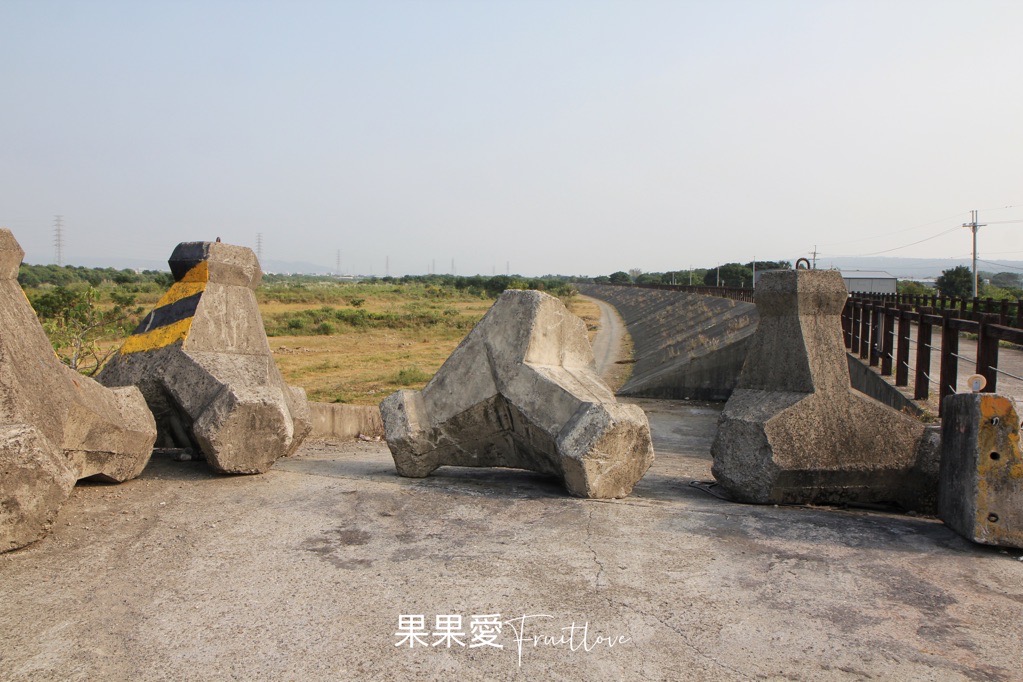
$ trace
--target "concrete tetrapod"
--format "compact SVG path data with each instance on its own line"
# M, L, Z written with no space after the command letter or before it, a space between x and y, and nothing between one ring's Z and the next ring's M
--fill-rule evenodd
M735 391L724 408L712 449L713 475L734 500L755 503L868 503L895 502L908 509L932 513L936 503L939 454L936 432L925 435L925 425L852 389L839 318L848 295L839 271L794 270L766 273L758 284L755 299L761 318Z
M100 374L99 380L107 386L138 385L155 417L162 445L188 447L203 455L214 470L224 473L249 474L265 472L278 458L292 454L312 428L304 390L286 385L273 360L254 293L262 275L256 256L250 249L218 242L190 242L178 244L168 262L176 281Z
M77 479L92 478L118 483L138 476L148 462L156 436L156 426L141 394L134 388L108 389L59 362L39 321L16 279L24 253L9 230L0 229L0 552L15 549L42 538Z
M506 291L464 340L421 392L404 390L391 395L380 404L386 436L399 475L423 478L442 465L521 468L561 477L570 494L592 498L618 498L626 496L651 465L654 457L648 422L640 407L617 403L611 390L599 379L583 322L569 312L558 299L538 291Z

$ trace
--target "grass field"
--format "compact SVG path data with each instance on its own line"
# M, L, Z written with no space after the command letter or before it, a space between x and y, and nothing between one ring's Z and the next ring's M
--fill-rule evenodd
M357 308L349 302L325 308L320 301L313 303L282 302L263 291L260 306L276 362L288 382L305 388L311 401L375 404L391 393L402 388L421 389L493 303L493 299L475 297L453 291L423 291L423 286L389 287L377 285L346 285L353 288L341 294L360 302ZM572 311L583 318L592 336L599 320L599 308L575 295L565 299ZM302 321L301 333L288 333L288 327ZM365 312L360 326L358 311ZM324 322L332 327L329 331L323 329Z
M287 382L303 387L312 401L375 404L394 391L403 388L422 388L495 301L484 290L415 282L348 283L327 280L307 282L268 282L256 290L257 299L273 355ZM131 316L114 326L97 342L100 357L120 346L124 337L156 303L165 289L152 282L135 285L105 283L94 290L96 311L112 311L115 297L132 294ZM584 319L592 337L599 321L599 308L575 294L567 294L562 297L571 310ZM37 302L54 288L28 288L29 297Z

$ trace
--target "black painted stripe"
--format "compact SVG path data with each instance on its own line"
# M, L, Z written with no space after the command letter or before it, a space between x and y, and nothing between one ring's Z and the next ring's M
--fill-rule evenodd
M183 242L176 247L168 262L173 275L176 281L181 281L189 271L201 262L209 258L210 242Z
M194 315L203 293L201 291L190 296L178 300L170 304L155 309L148 314L141 322L133 334L140 334L181 321Z

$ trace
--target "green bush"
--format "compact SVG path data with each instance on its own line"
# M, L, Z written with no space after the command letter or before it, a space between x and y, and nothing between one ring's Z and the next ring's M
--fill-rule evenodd
M413 384L425 382L429 380L431 376L416 366L410 366L400 369L393 383L403 386L408 386Z

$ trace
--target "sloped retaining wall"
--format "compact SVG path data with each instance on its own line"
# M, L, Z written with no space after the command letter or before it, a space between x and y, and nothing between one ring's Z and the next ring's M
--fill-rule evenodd
M715 297L676 291L615 286L580 284L576 286L582 294L603 300L614 306L622 316L633 340L635 365L631 377L618 393L622 395L672 399L727 400L735 386L749 347L749 338L756 329L759 317L754 304Z

